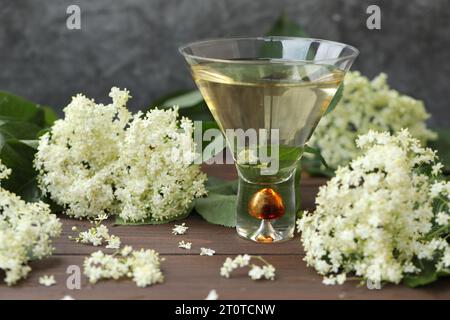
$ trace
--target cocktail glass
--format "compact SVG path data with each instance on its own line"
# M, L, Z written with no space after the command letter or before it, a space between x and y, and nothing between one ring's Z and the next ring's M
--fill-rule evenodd
M319 121L327 110L346 73L359 53L356 48L342 43L316 39L281 37L260 37L256 38L231 38L195 42L179 48L188 63L193 77L209 108L225 137L234 159L239 177L238 197L236 213L236 229L240 236L257 242L268 243L286 240L294 235L297 199L295 189L294 176L305 147Z

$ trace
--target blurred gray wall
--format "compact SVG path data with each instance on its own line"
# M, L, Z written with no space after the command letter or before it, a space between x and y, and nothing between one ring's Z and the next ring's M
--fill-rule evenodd
M179 45L196 39L245 35L263 35L283 11L293 20L301 24L310 36L345 42L358 47L362 53L353 67L372 77L382 71L388 73L391 86L402 92L424 100L428 109L433 115L430 124L450 127L449 85L450 81L450 0L342 0L338 1L322 0L142 0L0 0L0 89L12 92L43 104L47 104L59 109L66 105L73 94L81 92L108 103L107 94L112 85L129 88L134 98L131 103L132 109L143 109L156 98L173 90L194 87L184 62L176 50ZM68 30L66 26L66 7L74 3L81 7L82 30ZM366 7L372 3L381 6L381 30L367 30L366 25Z

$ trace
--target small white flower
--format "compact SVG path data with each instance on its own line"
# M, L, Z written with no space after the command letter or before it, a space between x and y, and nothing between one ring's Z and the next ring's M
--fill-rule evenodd
M121 255L123 256L127 256L131 253L133 249L132 247L127 245L126 247L125 245L121 251Z
M39 284L43 285L44 286L51 286L55 284L57 284L56 283L55 279L53 275L47 276L49 275L44 275L39 278Z
M68 295L64 295L60 300L75 300L72 296Z
M86 231L79 232L78 238L71 238L78 242L86 244L91 244L94 246L98 246L103 245L106 241L106 248L111 249L119 249L121 244L121 239L117 236L109 234L109 229L104 225L100 223L108 217L101 215L95 219L95 226L91 228ZM77 227L76 229L71 230L78 231Z
M121 251L117 252L113 255L105 254L100 251L95 252L85 259L83 264L84 268L84 273L92 284L102 279L119 279L125 277L131 278L135 282L138 287L144 287L163 282L164 277L160 269L160 264L164 259L159 257L159 254L153 250L146 250L142 249L134 252L130 246L125 246Z
M107 244L106 248L113 249L119 249L121 244L121 242L120 238L114 235L111 235L107 240L106 238Z
M94 229L95 235L101 238L108 238L109 236L109 229L104 225L99 225Z
M249 270L248 274L252 280L258 280L262 278L265 274L264 270L259 266L255 265L252 265L250 270Z
M95 219L95 220L100 221L100 222L108 219L108 215L106 214L102 214L98 215Z
M220 270L220 275L225 277L228 278L229 278L231 272L237 268L238 266L238 265L234 260L229 257L227 257L223 265Z
M219 297L215 289L214 289L210 290L210 291L205 299L206 300L218 300Z
M250 262L251 256L247 254L243 254L245 255L239 255L235 258L234 262L240 267L248 266L249 262Z
M438 212L436 216L436 221L438 225L444 226L449 224L449 218L450 218L449 214L448 214L444 212Z
M185 234L189 227L185 226L185 223L180 224L182 225L175 225L175 226L172 230L172 234L177 235L181 235Z
M232 272L237 269L245 267L250 266L248 274L252 280L258 280L264 278L270 280L275 280L275 269L273 265L269 264L266 260L259 256L251 256L247 254L239 255L232 259L229 257L227 257L220 270L220 275L226 278L229 278ZM250 265L250 262L252 258L256 259L263 262L264 264L262 267L254 264Z
M184 241L180 241L178 244L178 247L181 248L187 249L190 250L192 245L192 243L190 242L186 242L183 240Z
M441 173L441 169L444 167L442 163L436 163L436 164L432 166L432 175L437 176Z
M269 280L274 280L275 278L275 268L271 265L264 265L263 267L264 277Z
M213 256L215 254L215 250L209 249L211 248L206 248L202 247L201 250L200 255L203 256Z

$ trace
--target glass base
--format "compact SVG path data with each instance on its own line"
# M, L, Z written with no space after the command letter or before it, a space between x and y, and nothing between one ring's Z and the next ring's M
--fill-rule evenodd
M290 227L285 229L281 229L275 230L272 226L272 232L268 233L261 233L260 228L256 229L252 228L247 228L236 226L236 230L239 236L248 240L260 243L270 243L281 242L289 240L293 238L294 234L294 227ZM264 223L265 219L260 223Z
M272 243L289 240L294 236L296 212L295 173L295 168L288 173L278 176L274 180L274 176L252 175L242 170L237 166L239 175L238 194L236 213L236 229L238 234L242 237L249 240L260 243Z

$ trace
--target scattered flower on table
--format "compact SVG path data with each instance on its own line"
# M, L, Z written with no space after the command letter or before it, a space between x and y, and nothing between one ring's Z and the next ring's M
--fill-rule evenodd
M114 235L111 235L107 240L106 238L107 243L106 248L111 249L119 249L121 244L121 242L120 238Z
M322 155L331 167L336 168L340 165L346 165L361 154L362 150L356 146L355 141L358 136L369 132L369 130L395 132L407 127L413 137L419 139L421 143L425 145L427 141L436 139L437 135L426 127L426 121L429 116L422 101L416 100L389 88L386 74L382 73L371 81L366 77L362 75L357 71L347 73L344 82L344 90L342 99L333 111L322 118L310 140L309 144L313 147L320 149Z
M203 256L213 256L215 254L215 250L208 248L206 248L202 247L201 250L200 255Z
M64 295L60 300L75 300L72 296L68 295Z
M84 260L84 273L89 279L90 283L94 284L101 279L118 279L126 277L130 278L135 282L138 287L143 287L164 282L164 277L160 268L160 264L163 260L155 250L143 249L135 251L129 246L125 246L122 250L118 250L115 254L106 254L101 251L94 252Z
M40 277L39 278L39 284L47 287L51 286L57 283L53 275L47 276L49 275L45 275Z
M186 242L183 240L182 242L181 240L178 244L178 247L181 248L187 249L190 250L192 246L192 243L190 242Z
M181 235L185 234L189 227L186 226L185 223L180 224L182 225L175 225L175 226L172 230L172 234L177 235Z
M15 194L8 191L3 188L0 182L0 269L5 276L4 280L7 285L14 285L19 280L26 277L32 268L27 264L31 261L42 259L51 255L54 249L52 245L52 238L60 235L61 229L61 224L55 215L51 213L49 206L42 202L27 203ZM0 181L6 178L11 174L11 170L0 162Z
M439 175L442 167L438 164L435 152L428 148L421 147L420 141L412 137L408 130L402 130L394 135L370 131L356 140L357 145L362 151L362 156L355 159L348 165L337 169L336 176L320 189L316 201L317 207L314 213L306 212L298 222L298 227L306 254L304 260L324 277L324 284L343 284L350 273L359 278L376 283L388 282L399 283L407 275L412 275L422 272L424 264L429 264L438 272L448 272L450 267L450 247L445 237L450 227L448 218L450 195L450 182L442 179Z
M203 196L206 192L204 185L207 176L200 171L200 166L193 163L196 157L195 146L192 136L194 123L187 118L179 118L178 109L153 109L144 114L140 112L134 115L127 109L126 104L130 97L129 92L113 87L109 95L112 99L112 103L107 105L99 104L81 94L74 96L71 102L64 110L65 117L55 122L50 132L40 136L35 161L35 167L39 173L38 180L41 190L57 203L63 206L67 214L74 217L95 217L101 214L118 215L124 222L157 221L166 221L185 215L190 209L195 198Z
M256 265L252 265L250 270L248 274L252 280L258 280L263 278L270 280L274 280L275 276L275 269L272 265L266 266L261 267Z
M263 258L260 256L253 256L246 254L242 255L237 255L234 259L227 257L223 265L220 270L220 275L224 277L229 278L232 272L236 269L246 267L250 267L248 274L252 280L258 280L262 279L273 280L275 279L275 274L276 270L274 266L269 263ZM265 265L261 266L254 264L249 264L252 260L258 260Z
M214 289L210 290L210 291L205 299L206 300L218 300L219 297L217 291Z
M91 244L94 246L98 246L106 244L106 248L111 249L119 249L121 245L121 239L117 236L109 234L109 228L101 223L109 217L106 215L100 215L93 219L89 220L91 224L95 225L86 231L79 232L78 237L74 238L70 235L68 239L72 239L79 243L87 244ZM79 231L77 226L72 227L72 231Z
M127 256L131 253L133 252L133 248L131 246L127 245L128 246L124 246L122 250L121 249L120 253L122 256Z

